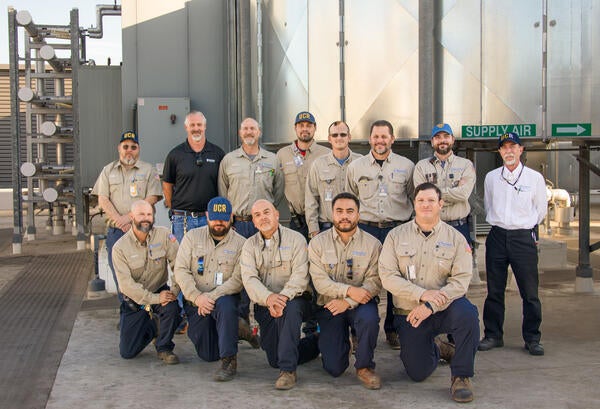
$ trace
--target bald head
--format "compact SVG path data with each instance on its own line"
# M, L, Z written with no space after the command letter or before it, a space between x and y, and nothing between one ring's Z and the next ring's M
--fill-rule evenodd
M252 207L252 216L254 225L261 233L264 238L269 239L277 229L279 225L279 213L271 202L261 199L256 201Z

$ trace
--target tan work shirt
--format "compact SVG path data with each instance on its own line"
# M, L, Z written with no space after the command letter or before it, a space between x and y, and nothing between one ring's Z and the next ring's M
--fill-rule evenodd
M308 290L309 277L308 272L308 262L306 241L301 234L281 225L270 240L270 243L266 243L260 232L247 239L242 249L241 262L241 273L244 286L251 300L262 306L266 306L267 297L275 292L285 296L291 300Z
M156 226L148 234L146 242L142 243L136 238L133 229L128 230L115 244L112 251L113 263L120 291L125 295L140 305L151 304L159 304L159 294L154 294L158 289L167 283L168 277L168 262L173 270L178 248L178 244L176 239L167 228ZM175 283L171 288L172 293L178 294L179 288Z
M308 247L309 263L309 271L314 286L318 294L317 305L324 305L333 299L345 299L353 309L360 304L347 296L348 288L352 286L365 288L372 296L378 295L381 289L381 283L378 273L378 260L381 249L381 243L376 238L359 228L347 244L344 244L334 227L315 236L310 242ZM351 270L351 277L348 276Z
M186 299L193 303L199 295L203 294L214 300L222 296L239 293L243 288L240 272L239 259L245 238L231 229L225 237L215 245L214 239L210 236L208 225L199 228L193 229L186 233L180 245L175 264L174 273L177 282L181 288Z
M306 182L305 195L305 215L309 232L319 232L319 222L332 222L332 199L338 194L345 191L346 177L347 168L352 161L362 156L361 155L350 151L349 158L341 165L331 152L316 159L310 168Z
M92 194L100 196L107 196L117 211L122 215L129 213L131 205L134 201L142 200L150 196L157 196L162 199L162 187L159 176L153 166L149 163L138 160L132 168L127 169L117 160L105 166L101 172L92 190Z
M232 203L233 213L238 216L250 216L252 206L256 200L265 199L277 206L283 198L284 190L284 180L279 161L275 154L261 148L256 156L251 160L241 147L225 155L220 164L218 180L218 189L219 195L225 197Z
M346 190L354 194L359 198L361 206L360 210L361 220L373 222L405 221L410 219L413 211L413 206L411 199L414 190L412 180L414 165L409 159L391 152L380 167L370 151L369 154L355 160L348 166Z
M468 289L472 274L472 259L471 250L462 234L452 227L441 220L434 227L430 235L426 237L413 220L391 230L386 239L379 260L379 273L383 287L393 295L393 301L395 306L408 312L420 304L420 298L426 290L444 290L448 295L449 299L445 305L439 307L432 303L434 312L446 309L452 301L465 295Z
M451 221L466 218L469 214L471 209L468 201L475 184L476 178L476 173L473 164L470 160L451 154L445 162L444 167L441 166L442 162L435 156L421 160L415 166L413 177L415 187L423 183L428 182L435 184L441 190L444 203L440 216L443 221Z
M329 148L319 145L314 141L307 150L305 156L303 157L294 142L291 144L282 148L277 152L277 156L283 169L285 180L285 196L289 205L290 212L300 215L305 215L305 189L307 176L311 166L317 158L326 154L331 151Z

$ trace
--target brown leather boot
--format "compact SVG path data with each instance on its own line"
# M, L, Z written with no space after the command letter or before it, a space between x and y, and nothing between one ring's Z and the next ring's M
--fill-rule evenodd
M238 322L238 338L246 341L255 349L259 348L260 344L258 336L253 334L249 324L244 318L239 317Z
M386 332L386 340L390 347L394 350L399 350L401 349L401 345L398 336L399 335L395 332Z
M275 384L275 388L279 390L288 390L294 387L297 379L296 375L296 371L280 371L279 376Z
M472 389L472 385L469 377L453 376L451 379L451 389L452 399L457 402L462 403L471 402L474 398Z
M444 360L448 363L451 363L455 353L455 346L452 344L442 340L440 334L434 338L434 343L438 346L440 353L440 358Z
M381 380L379 376L375 373L374 369L368 368L358 368L357 371L357 377L362 383L365 388L373 390L381 389Z
M221 366L215 373L213 378L215 381L224 382L232 380L236 374L237 370L237 354L229 357L225 357L221 359Z

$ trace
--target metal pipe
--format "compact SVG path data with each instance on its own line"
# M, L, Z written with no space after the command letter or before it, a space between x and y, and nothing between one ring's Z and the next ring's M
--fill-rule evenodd
M40 48L40 56L57 72L64 72L64 66L62 62L57 58L55 52L54 47L46 44Z
M57 104L61 103L66 104L72 103L72 98L69 96L47 96L43 95L43 85L38 83L38 93L34 92L31 88L27 87L21 87L18 92L18 96L21 101L30 103L36 105ZM43 81L40 79L36 79L36 81L41 83ZM40 129L42 124L44 122L40 122Z
M73 173L75 169L73 165L55 164L44 164L40 163L24 162L20 167L20 172L23 176L30 177L44 173L57 173L61 174L68 173Z
M31 14L26 10L21 10L16 13L16 22L25 29L34 42L42 42L43 38L40 32L37 27L33 22Z
M263 61L262 56L263 50L262 27L262 0L257 0L256 20L257 24L257 120L262 127L263 119L263 91L262 87L263 73Z
M344 18L345 14L345 0L339 0L339 37L338 41L339 53L339 67L340 89L340 117L342 121L346 122L345 95L345 34L345 22Z
M579 253L578 264L576 268L576 273L575 292L580 293L589 293L594 292L593 283L593 271L590 261L590 181L589 166L590 152L588 144L582 144L579 148L579 157L583 159L579 163Z
M419 3L419 23L418 27L419 43L419 71L418 75L419 91L419 118L418 122L419 142L419 159L431 156L432 150L430 144L429 132L434 121L434 110L435 106L434 95L434 73L436 68L435 63L435 40L433 28L437 22L435 21L437 0L421 0Z
M71 127L66 127L60 126L55 123L51 121L45 121L40 128L40 132L44 135L48 137L56 135L63 135L67 134L68 135L72 134L73 128ZM57 114L57 118L60 115L62 114Z
M97 27L91 27L86 30L87 34L90 38L96 38L98 39L103 37L103 16L121 16L121 5L113 4L115 5L96 5L96 19Z

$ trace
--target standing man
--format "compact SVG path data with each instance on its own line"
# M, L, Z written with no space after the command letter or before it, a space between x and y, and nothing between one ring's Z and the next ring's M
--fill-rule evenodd
M221 366L213 376L216 381L231 381L237 372L238 332L238 295L242 289L242 284L239 265L239 258L245 239L231 228L232 205L228 200L222 197L215 197L208 203L207 218L207 226L192 230L184 236L177 255L174 273L185 297L185 307L189 325L187 333L201 359L211 362L221 359Z
M354 194L359 198L361 206L361 219L358 226L378 239L383 244L387 235L393 228L410 220L413 210L411 199L413 188L413 174L414 164L408 159L392 152L392 145L394 141L393 129L392 124L385 120L377 120L371 125L369 142L371 146L370 153L352 162L348 168L346 190ZM393 305L391 295L388 291L387 298L386 317L384 323L384 329L387 341L391 348L396 350L401 347L393 325Z
M367 389L381 389L381 379L375 372L374 351L376 346L379 329L378 298L381 286L377 265L382 244L374 237L358 228L359 214L359 199L351 193L344 192L335 196L332 201L334 228L319 234L310 241L308 249L310 266L310 274L318 295L317 304L321 306L316 315L320 328L319 345L324 369L334 377L340 376L349 365L349 327L355 330L358 341L355 366L358 378Z
M430 158L422 159L416 164L413 176L414 186L418 186L422 183L429 182L437 186L441 191L444 204L440 215L441 219L458 230L471 246L470 227L468 223L468 217L470 213L469 197L475 185L476 175L473 164L470 160L457 156L453 152L454 137L450 124L442 123L433 127L431 135L431 144L435 154Z
M472 275L471 260L471 249L463 236L455 229L440 220L440 215L443 204L441 191L432 183L423 183L415 189L415 220L394 229L386 238L379 261L379 273L384 287L393 294L394 306L394 325L401 343L400 357L410 378L418 382L425 380L436 369L440 357L451 363L451 398L458 402L470 402L474 398L470 379L474 374L474 359L478 344L479 324L477 308L465 297ZM433 337L441 333L453 334L456 348Z
M300 339L301 323L310 311L308 288L309 281L306 242L302 235L279 224L279 213L269 201L262 199L253 204L252 211L253 222L259 231L247 240L242 248L241 263L241 273L244 285L250 298L254 303L254 316L259 324L261 337L260 342L262 348L266 353L270 366L280 369L280 373L274 388L281 390L291 389L296 383L296 366L316 358L319 353L316 335L312 334Z
M152 165L139 160L140 151L138 138L136 133L132 131L127 131L122 134L118 147L119 159L105 166L99 176L93 188L92 193L98 196L99 204L106 214L108 223L106 242L108 261L117 290L118 299L122 302L122 296L119 290L112 259L112 250L115 243L131 228L130 209L133 202L142 199L153 205L162 198L162 191L159 177Z
M233 207L234 227L237 232L246 238L254 235L257 231L252 222L251 211L252 204L259 199L265 199L278 206L284 195L284 181L282 172L276 155L264 149L259 146L259 139L261 135L261 130L257 121L252 118L246 118L241 123L239 131L242 146L226 155L220 165L218 184L219 195L230 200Z
M485 189L484 202L486 213L486 220L492 227L486 239L486 250L487 296L485 301L483 318L485 330L484 336L479 345L479 350L484 351L503 346L503 327L505 311L504 300L508 265L512 268L523 302L522 336L525 342L525 349L532 355L544 355L544 349L540 342L541 336L540 327L542 319L541 303L538 297L538 288L539 284L537 243L538 239L538 225L545 217L547 210L546 188L543 175L523 165L520 160L524 149L517 133L508 133L500 136L498 145L504 166L489 172L486 176L484 184Z
M217 185L219 165L224 155L223 150L206 139L206 118L202 112L192 111L187 115L184 123L187 134L187 140L170 151L165 160L163 171L163 189L166 207L170 209L170 216L172 224L172 231L179 243L186 232L194 228L206 225L206 219L205 214L209 200L219 195Z
M347 168L350 163L361 156L348 148L351 137L348 125L342 121L335 121L328 128L328 140L332 147L331 152L316 159L310 168L307 179L305 197L305 214L310 238L332 226L332 201L335 196L345 190Z
M154 219L154 207L145 201L139 200L131 205L132 228L113 246L113 262L118 281L123 297L120 308L120 353L123 358L128 359L135 357L156 337L155 345L158 358L168 364L178 364L180 359L173 353L174 345L172 338L180 320L177 298L180 289L176 287L172 292L167 284L168 276L168 263L173 269L178 249L178 244L175 238L165 227L153 227Z
M300 232L308 241L308 228L305 216L305 192L306 182L309 170L315 159L330 152L329 148L319 145L314 141L314 137L316 130L316 122L314 117L310 112L304 111L297 114L294 127L297 138L292 144L282 148L277 153L277 157L283 169L285 180L285 196L288 202L291 218L289 227L294 230Z

